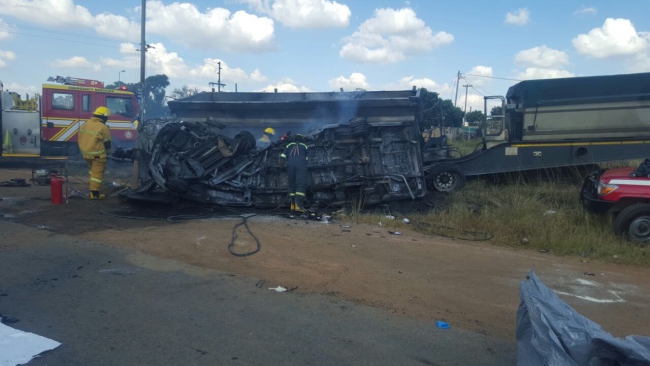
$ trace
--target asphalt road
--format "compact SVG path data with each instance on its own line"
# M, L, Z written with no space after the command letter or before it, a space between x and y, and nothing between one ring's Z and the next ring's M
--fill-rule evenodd
M259 287L259 279L245 278L216 271L202 269L137 253L122 250L0 220L0 313L18 317L21 321L11 326L62 342L62 346L32 361L30 365L385 365L512 365L516 363L516 343L457 329L440 330L430 323L425 323L370 307L339 300L334 296L301 294L299 289L285 293L276 293L267 289L280 284L267 283Z

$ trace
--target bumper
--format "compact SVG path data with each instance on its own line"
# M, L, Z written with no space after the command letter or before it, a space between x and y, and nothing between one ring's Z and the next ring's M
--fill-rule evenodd
M580 195L580 202L587 210L598 213L604 213L610 210L615 203L615 202L603 200L596 195L597 185L601 172L598 171L591 174L584 180Z

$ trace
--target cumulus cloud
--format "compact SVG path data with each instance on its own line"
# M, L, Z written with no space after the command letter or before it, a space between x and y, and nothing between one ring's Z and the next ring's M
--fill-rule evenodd
M569 61L569 57L567 53L562 51L556 50L543 45L543 46L520 51L515 57L515 63L522 65L543 68L557 68L566 65Z
M351 74L349 78L342 76L337 77L329 80L328 83L330 88L337 89L342 88L348 91L356 90L357 88L362 89L368 90L370 87L366 79L366 76L361 73L356 72Z
M274 33L274 23L272 19L265 17L261 17L242 11L238 11L233 14L228 10L223 8L212 8L203 13L194 5L190 3L174 3L167 5L158 0L148 1L147 16L147 30L152 34L162 35L178 43L196 47L215 49L220 49L233 52L259 52L275 50Z
M68 59L61 59L55 60L50 63L52 67L62 68L83 69L97 71L101 70L101 65L97 63L93 63L89 61L84 57L79 56L75 56Z
M6 62L14 60L16 57L14 52L10 51L6 51L0 50L0 68L2 68L6 66Z
M27 22L54 27L69 27L73 26L92 27L93 23L93 17L88 9L79 5L75 5L73 0L3 0L0 9L0 14L8 15Z
M288 27L295 28L329 28L344 27L348 26L351 12L348 6L335 1L325 0L240 0L240 2L247 3L257 12L267 14L277 21Z
M596 15L598 10L592 7L587 7L581 6L579 9L574 12L574 15Z
M147 30L149 34L161 35L179 43L195 47L218 49L235 52L261 52L275 49L273 20L267 17L260 17L240 10L233 14L225 8L211 8L202 13L194 4L177 2L167 5L159 0L149 0L147 4ZM138 40L140 35L140 27L138 23L125 17L106 12L93 16L87 8L75 4L73 0L2 0L0 14L8 15L27 22L55 28L93 28L99 34L122 40L134 42Z
M492 79L488 78L493 76L493 71L492 67L484 66L479 65L474 67L469 71L464 74L469 74L466 78L470 78L473 85L479 86L483 86L489 83ZM474 76L478 75L478 77Z
M388 90L405 90L412 89L414 85L417 88L425 88L429 91L441 93L449 89L450 85L446 83L440 84L429 78L416 78L413 76L407 76L400 79L396 82L387 84L385 88Z
M477 110L484 111L484 100L483 96L472 93L468 93L467 96L467 113ZM458 102L457 106L462 110L465 111L465 100L466 96L464 92L461 96L460 93L458 97Z
M275 84L271 84L261 89L255 90L258 92L273 92L277 89L278 92L308 92L312 91L307 87L303 86L298 87L294 81L290 79L285 79Z
M517 78L522 80L541 79L563 78L568 77L574 77L574 74L566 70L553 69L549 68L544 68L530 67L523 71L518 74Z
M526 8L521 8L515 11L507 13L505 19L505 23L510 24L519 25L523 25L527 24L530 20L530 11Z
M580 34L572 41L575 48L581 53L596 58L608 58L612 57L636 55L646 52L650 49L650 34L643 32L637 32L631 21L627 19L619 19L607 18L601 28L594 28L587 34Z
M264 82L269 79L262 74L260 70L256 69L249 74L241 68L233 67L221 59L205 58L201 64L192 66L187 64L185 60L177 53L168 51L162 43L153 43L148 51L146 60L148 69L165 74L171 78L175 78L197 82L201 81L206 84L216 78L218 71L218 63L221 62L221 73L222 81L234 90L234 83L249 83ZM136 45L129 43L123 43L120 47L121 58L117 59L111 58L103 58L101 61L103 65L110 67L129 69L138 69L140 64L140 53L136 49Z
M359 26L358 30L348 37L344 38L345 44L339 52L340 57L353 62L362 63L394 63L399 62L411 56L427 53L437 46L451 43L454 39L453 35L442 31L435 33L416 14L410 7L397 10L389 8L376 9L373 17L367 20Z

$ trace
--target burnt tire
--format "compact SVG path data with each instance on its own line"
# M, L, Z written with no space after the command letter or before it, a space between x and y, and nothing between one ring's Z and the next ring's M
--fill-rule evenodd
M650 242L650 204L644 203L637 203L627 207L617 215L614 221L614 231L616 235L623 236L637 242Z
M248 131L242 131L234 137L236 139L240 139L240 143L237 148L238 152L247 153L252 150L256 148L256 139L254 135Z
M457 191L464 187L466 183L466 178L460 168L453 164L440 164L432 169L427 176L427 189L447 193Z

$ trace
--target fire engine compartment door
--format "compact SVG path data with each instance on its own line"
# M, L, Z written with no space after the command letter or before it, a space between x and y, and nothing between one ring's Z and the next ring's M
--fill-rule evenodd
M23 157L40 156L41 141L40 97L36 96L36 110L18 109L14 102L14 97L7 92L2 92L2 112L2 139L4 150L1 154L6 157L14 155ZM7 148L9 142L11 147Z

